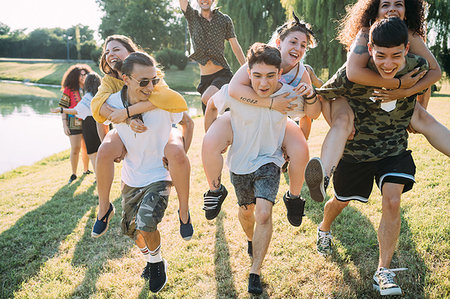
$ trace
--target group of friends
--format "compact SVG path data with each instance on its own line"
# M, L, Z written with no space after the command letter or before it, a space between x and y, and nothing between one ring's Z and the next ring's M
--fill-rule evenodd
M339 39L348 49L347 61L325 84L316 76L312 68L302 63L305 53L317 43L310 25L296 17L277 28L268 44L255 42L245 56L236 37L232 20L213 5L215 0L197 0L198 9L192 7L188 0L178 0L187 21L194 51L190 58L198 62L201 76L198 88L203 106L205 130L202 147L202 161L209 188L203 195L205 216L209 221L216 218L228 193L221 181L223 154L230 146L226 161L239 206L238 218L247 238L251 267L249 272L248 291L253 294L262 294L261 268L272 237L272 208L276 201L282 169L286 167L289 177L289 188L283 196L289 223L296 227L301 226L306 201L299 195L305 180L312 199L321 203L326 197L326 189L333 178L334 196L325 203L323 219L317 229L317 252L325 256L331 255L333 248L331 224L352 199L367 203L375 180L382 194L382 217L378 231L379 261L373 279L373 286L383 295L399 295L403 293L394 279L394 270L390 265L400 231L400 202L402 194L413 188L415 167L411 152L407 149L408 131L423 134L437 150L450 157L450 131L425 110L430 96L429 87L441 78L440 66L425 44L425 3L421 0L360 0L350 7L340 29ZM167 261L161 256L161 236L158 228L167 207L171 186L175 187L179 202L180 237L188 241L195 233L189 211L190 164L187 155L193 136L193 122L187 113L187 105L182 96L168 87L155 59L138 48L130 38L120 35L111 35L105 41L99 67L105 75L102 80L88 68L78 67L76 89L66 86L60 108L53 111L62 113L65 131L72 137L68 115L77 115L84 119L94 118L97 123L97 137L94 161L99 200L99 210L91 235L96 238L105 234L115 209L109 198L114 175L114 162L122 161L122 233L133 239L147 261L142 277L148 280L150 291L158 293L167 283ZM322 146L320 158L309 159L307 142L312 122L322 113L330 127ZM228 41L241 66L234 76L224 56L224 41ZM73 109L81 82L85 89L84 106ZM114 129L107 132L108 123L114 123Z

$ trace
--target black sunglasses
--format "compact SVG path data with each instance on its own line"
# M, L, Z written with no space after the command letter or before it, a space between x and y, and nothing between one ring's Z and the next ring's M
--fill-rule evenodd
M160 79L161 78L156 78L149 80L150 79L146 79L139 81L138 80L134 78L130 75L129 77L137 82L138 82L140 87L146 87L151 81L153 86L154 86L159 83Z

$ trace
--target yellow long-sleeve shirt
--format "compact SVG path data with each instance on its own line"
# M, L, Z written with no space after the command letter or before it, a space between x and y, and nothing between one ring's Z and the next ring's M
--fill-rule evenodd
M149 98L149 101L158 108L174 113L182 112L187 110L187 104L183 97L177 92L169 88L162 78L159 83L155 86L153 91ZM115 93L121 90L124 85L123 81L108 75L105 75L100 86L99 85L98 91L92 100L91 105L92 114L95 120L100 123L106 122L106 118L100 115L100 107L104 104L111 94ZM159 71L157 75L160 75Z

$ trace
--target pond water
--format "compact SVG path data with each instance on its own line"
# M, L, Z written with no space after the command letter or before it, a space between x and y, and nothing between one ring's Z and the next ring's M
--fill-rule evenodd
M0 174L23 165L30 165L39 160L51 155L70 148L69 138L63 133L61 115L49 113L50 108L57 107L61 93L58 88L9 83L0 82L0 138L1 142L0 153ZM189 113L194 115L201 113L200 102L200 97L195 94L184 94L189 107Z

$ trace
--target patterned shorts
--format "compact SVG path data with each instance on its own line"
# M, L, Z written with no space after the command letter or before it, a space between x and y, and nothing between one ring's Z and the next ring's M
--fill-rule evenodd
M241 175L230 172L231 181L235 189L236 195L238 199L238 205L243 206L256 203L256 198L262 198L274 203L278 192L280 180L280 167L273 163L269 163L262 166L252 173Z
M157 225L161 222L168 204L168 200L172 183L168 181L159 181L144 187L131 187L125 184L122 190L122 208L123 208L121 225L122 233L134 239L136 238L136 230L151 232L156 231Z

